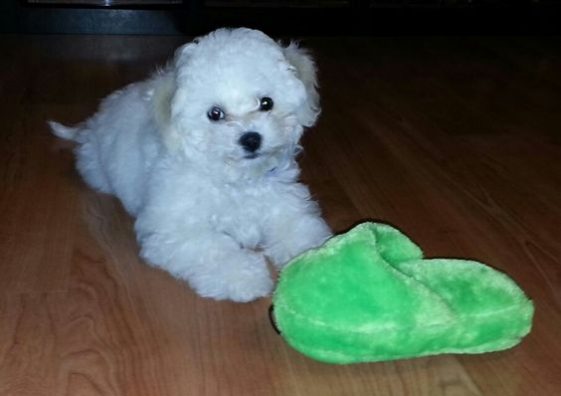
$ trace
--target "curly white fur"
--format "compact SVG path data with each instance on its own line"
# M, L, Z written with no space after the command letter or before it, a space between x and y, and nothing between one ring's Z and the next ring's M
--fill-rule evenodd
M112 94L103 101L98 112L79 126L71 128L51 122L53 133L60 137L77 141L77 168L88 184L97 190L117 196L130 214L137 217L135 225L142 257L148 262L186 280L201 296L238 301L249 301L269 294L273 286L265 257L280 267L297 254L323 243L331 234L307 188L298 182L299 169L295 159L303 129L314 124L319 113L315 66L309 55L293 43L284 48L259 31L247 29L220 29L179 48L169 66L146 81L133 84ZM259 133L262 144L248 155L248 149L241 144L240 138L249 131ZM215 106L224 110L224 118L218 121L209 120L207 112ZM272 98L274 107L268 111L258 108L263 97Z

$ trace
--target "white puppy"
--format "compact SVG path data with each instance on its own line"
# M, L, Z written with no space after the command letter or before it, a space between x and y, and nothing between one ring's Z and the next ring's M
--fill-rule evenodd
M273 286L266 262L266 256L279 268L297 254L322 244L331 234L307 188L297 182L299 169L295 159L303 129L314 124L319 113L314 62L306 52L293 43L284 48L261 32L248 29L221 29L178 48L172 64L148 80L133 84L112 94L103 101L98 112L79 126L71 128L52 122L51 127L56 136L77 141L77 168L88 184L97 190L117 196L130 214L137 217L135 227L143 259L185 280L202 296L244 302L269 294Z

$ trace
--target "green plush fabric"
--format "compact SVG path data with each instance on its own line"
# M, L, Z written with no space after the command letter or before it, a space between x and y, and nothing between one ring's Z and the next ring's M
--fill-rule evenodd
M421 249L395 228L377 223L363 223L345 234L332 238L323 247L306 252L293 260L283 271L273 299L274 319L279 330L288 343L297 350L317 360L334 363L345 363L389 360L447 353L479 353L504 349L514 346L530 331L534 309L532 303L509 277L478 262L454 259L424 259Z

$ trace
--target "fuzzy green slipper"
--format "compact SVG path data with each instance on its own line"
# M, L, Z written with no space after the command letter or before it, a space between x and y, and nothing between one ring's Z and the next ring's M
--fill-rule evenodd
M533 314L533 304L509 277L476 261L449 259L424 259L421 249L395 228L378 223L363 223L345 234L332 238L322 247L305 253L294 259L283 271L273 299L275 323L282 335L291 346L312 358L331 363L345 363L389 360L447 353L480 353L505 349L514 346L530 331Z

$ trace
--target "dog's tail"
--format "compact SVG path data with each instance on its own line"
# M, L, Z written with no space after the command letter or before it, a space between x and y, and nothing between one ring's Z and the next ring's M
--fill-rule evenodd
M79 127L68 127L61 124L57 122L52 121L48 121L48 125L49 125L53 134L58 137L64 139L68 140L77 141L77 136L80 129Z

